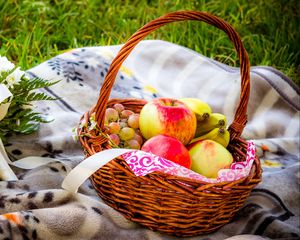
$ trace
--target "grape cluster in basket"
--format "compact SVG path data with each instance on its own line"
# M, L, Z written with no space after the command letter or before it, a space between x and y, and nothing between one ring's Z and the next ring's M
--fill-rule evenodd
M131 110L125 109L123 105L117 102L112 108L107 108L105 114L105 125L107 128L110 140L116 145L123 148L140 149L143 141L143 139L139 129L139 114L135 113Z
M231 154L226 148L229 143L230 137L229 131L226 128L227 123L225 115L218 113L214 113L209 105L199 99L191 98L178 99L164 98L157 98L145 104L142 108L140 113L136 113L126 108L122 104L117 103L112 107L106 109L105 116L105 126L112 146L124 148L139 149L162 157L210 178L216 178L220 169L229 168L234 159Z

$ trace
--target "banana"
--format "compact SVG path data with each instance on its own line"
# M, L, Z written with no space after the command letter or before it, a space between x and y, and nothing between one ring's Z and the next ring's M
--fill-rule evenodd
M207 133L201 136L197 137L193 139L192 139L191 143L201 140L205 140L208 139L212 140L212 139L216 138L219 133L219 128L215 128L213 129Z
M224 146L225 148L228 146L230 139L230 135L229 131L225 129L222 127L215 127L217 128L213 128L212 130L205 134L199 137L195 138L190 142L193 143L200 140L207 140L207 139L216 141L217 142Z
M208 118L212 112L212 110L210 106L205 102L199 99L195 98L183 98L178 100L182 101L184 103L195 113L197 120L202 121Z
M227 120L225 115L218 113L211 113L210 117L208 119L201 121L197 121L197 127L196 131L195 136L196 137L203 135L207 133L214 128L221 127L226 127L227 123Z
M225 147L225 149L228 145L230 140L230 135L229 131L223 128L219 128L219 133L213 140L219 143Z

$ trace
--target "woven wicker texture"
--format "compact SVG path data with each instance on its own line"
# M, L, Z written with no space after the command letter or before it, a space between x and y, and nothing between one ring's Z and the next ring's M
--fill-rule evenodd
M172 176L167 174L155 172L142 177L135 176L122 158L117 158L107 164L92 175L91 180L99 196L109 205L121 213L127 218L154 230L177 236L193 236L213 232L230 221L236 212L240 209L252 190L261 180L261 172L260 160L256 158L249 176L236 181L210 184L181 177ZM138 113L147 101L139 99L108 99L117 74L122 64L133 49L145 36L164 25L174 22L188 20L196 20L205 22L224 31L232 42L238 54L241 72L241 91L240 98L233 121L229 127L231 138L228 148L234 157L234 161L245 161L247 144L241 135L247 121L247 108L250 90L250 66L246 50L245 50L238 34L230 25L223 20L208 13L192 11L181 11L167 14L146 24L129 38L112 62L100 91L99 97L95 107L86 113L81 120L88 122L91 115L95 114L100 129L104 129L104 119L105 109L119 103L123 104L126 108ZM79 138L87 157L102 150L111 148L106 139L95 130L90 131L86 126L78 129Z

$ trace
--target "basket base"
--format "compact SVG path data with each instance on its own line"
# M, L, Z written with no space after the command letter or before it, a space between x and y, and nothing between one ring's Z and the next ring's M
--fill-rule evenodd
M124 174L129 172L126 166L126 162L120 159L116 159L103 167L90 178L97 193L102 200L111 207L119 212L126 218L151 230L178 237L190 237L200 235L208 234L216 231L231 221L237 211L239 211L248 197L252 189L258 183L259 179L252 179L251 183L244 183L247 179L243 181L236 187L228 188L225 183L215 184L209 188L209 184L190 182L182 182L176 177L156 172L143 177L137 177L133 173L129 176ZM175 186L175 183L189 189L194 188L194 192L175 190L168 185ZM120 166L126 170L120 172ZM198 191L201 188L206 188ZM247 186L242 185L247 184Z

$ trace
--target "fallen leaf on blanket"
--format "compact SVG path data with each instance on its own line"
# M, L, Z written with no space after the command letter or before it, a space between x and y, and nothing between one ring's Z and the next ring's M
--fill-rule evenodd
M8 214L3 214L2 216L11 222L12 222L19 225L21 224L21 222L20 218L17 214L13 213L6 213Z
M283 165L277 161L273 160L262 160L262 166L264 167L268 167L273 168L280 167Z
M261 149L264 151L270 151L269 147L266 145L261 145Z
M121 66L120 70L128 76L131 77L133 76L133 74L131 70L123 66Z
M144 90L148 91L152 93L158 93L158 91L153 87L149 85L145 85L144 88Z

